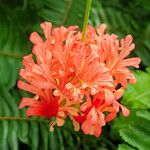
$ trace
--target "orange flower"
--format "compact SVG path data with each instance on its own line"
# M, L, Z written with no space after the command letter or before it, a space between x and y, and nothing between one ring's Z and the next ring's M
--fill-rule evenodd
M133 43L133 39L131 35L128 35L124 38L119 41L118 36L114 34L109 35L108 33L106 34L104 34L105 28L106 30L106 25L104 24L102 24L97 30L98 35L97 36L95 39L95 44L93 44L91 45L94 50L98 52L99 56L99 60L101 63L105 63L114 79L115 83L118 84L120 83L125 89L129 80L130 83L136 83L136 80L134 76L131 71L126 67L131 66L138 68L141 60L137 57L133 58L129 58L125 59L135 47L135 44Z
M55 120L50 123L50 131L54 130L53 125L61 126L64 124L67 116L72 120L74 126L74 130L77 131L81 128L84 133L94 135L97 137L101 135L102 128L107 122L114 119L121 108L123 115L128 116L130 111L118 102L121 97L129 81L131 83L135 83L135 78L131 72L127 67L130 66L137 67L140 62L140 58L131 58L125 59L134 48L134 44L132 42L132 37L129 35L119 42L118 36L114 34L110 35L104 32L106 28L106 24L102 24L97 30L91 26L88 25L85 42L82 42L81 32L77 30L78 26L73 26L66 28L62 26L57 28L52 29L52 24L48 22L45 22L40 25L44 32L45 40L44 40L35 32L31 33L30 39L33 43L33 47L32 51L36 59L34 60L31 54L23 57L23 64L24 68L20 70L20 76L21 78L18 82L18 87L35 95L33 98L23 98L19 106L21 108L28 106L27 113L26 111L27 116L42 116L48 118L55 117ZM117 88L120 83L121 87Z

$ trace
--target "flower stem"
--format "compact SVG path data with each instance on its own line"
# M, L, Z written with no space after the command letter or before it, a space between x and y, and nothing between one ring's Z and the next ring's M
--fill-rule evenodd
M1 49L0 51L0 56L4 56L13 58L22 59L23 56L19 55L20 54L9 53L5 52L1 52Z
M0 116L0 121L8 120L11 121L27 121L36 122L49 123L49 120L40 120L35 118L23 117L7 116Z
M86 30L88 22L90 11L92 0L87 0L85 13L83 26L82 33L82 40L84 43L86 35Z

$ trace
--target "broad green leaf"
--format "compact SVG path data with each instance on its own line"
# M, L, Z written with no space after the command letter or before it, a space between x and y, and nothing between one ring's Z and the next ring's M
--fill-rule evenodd
M135 149L126 144L119 144L118 150L135 150Z
M143 133L143 131L137 128L129 126L129 128L127 129L121 129L120 132L121 137L126 141L124 142L126 142L135 147L141 150L149 150L150 144L150 137L148 136L146 136L146 132Z
M141 117L149 121L150 121L150 112L146 110L139 110L141 111L137 111L137 116L140 117Z
M73 25L77 25L80 27L82 27L84 16L85 9L86 3L86 1L74 0L59 0L55 1L49 0L44 1L42 4L38 1L34 0L31 0L30 3L35 6L36 11L37 9L37 14L42 18L47 21L53 22L52 23L53 25L58 26L64 25L67 26ZM79 5L80 3L80 7Z
M136 71L135 74L136 79L137 77L137 83L134 85L128 85L127 89L124 94L123 98L122 103L132 108L139 109L143 109L150 108L150 89L149 91L150 87L150 73L148 73L140 71Z

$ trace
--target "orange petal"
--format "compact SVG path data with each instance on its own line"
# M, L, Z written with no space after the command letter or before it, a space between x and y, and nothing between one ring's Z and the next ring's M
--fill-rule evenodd
M32 43L36 45L41 44L39 43L43 43L42 39L37 32L33 32L32 34L31 32L30 38L29 38Z
M141 63L141 59L139 57L135 57L135 58L124 59L120 64L119 67L123 67L132 66L138 68L139 66L140 61Z
M131 111L122 105L120 105L122 112L125 117L129 116L130 112Z
M51 34L50 36L51 32L52 24L49 22L45 22L41 24L41 28L44 30L44 34L46 38L46 39L50 38Z
M94 125L94 135L97 137L99 137L102 131L102 130L101 126L97 123L95 124Z
M81 127L81 128L84 133L85 134L89 134L91 130L92 124L90 121L87 120L85 121L84 122Z
M117 113L116 112L112 112L107 115L106 116L105 121L108 122L113 120L117 115Z

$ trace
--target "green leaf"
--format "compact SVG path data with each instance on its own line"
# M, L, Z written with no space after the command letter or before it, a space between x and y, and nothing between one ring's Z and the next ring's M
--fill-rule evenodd
M9 128L8 141L10 149L14 150L18 150L19 149L18 145L17 132L18 125L17 121L12 121L14 122L9 123Z
M132 126L132 128L130 125L128 129L122 129L120 130L120 134L125 141L126 142L141 150L149 150L150 145L149 140L150 142L150 137L148 136L146 136L146 132L144 132L140 129Z
M8 124L9 126L8 121L0 121L0 149L4 150L8 150L8 142L7 138L9 129L8 126Z
M20 54L21 46L21 42L22 44L21 38L19 35L18 31L14 28L12 26L8 25L8 27L3 28L3 25L0 24L0 31L2 31L2 33L5 33L6 32L7 34L3 36L2 34L2 38L0 38L0 85L4 85L5 86L9 89L10 89L15 86L17 80L19 68L20 67L21 59L20 59L22 55Z
M12 113L16 116L18 116L19 112L18 107L16 101L9 92L7 88L5 86L1 87L0 85L1 96L5 99L4 100L2 100L6 102L8 106L11 111L11 113Z
M118 150L135 150L135 149L126 144L119 144Z
M123 117L122 115L113 122L112 131L112 133L113 135L119 132L120 134L120 135L124 141L132 146L137 148L141 150L148 150L150 143L149 144L150 139L149 134L150 136L150 131L149 126L150 122L149 117L147 120L147 117L140 116L143 112L143 110L139 111L133 110L128 118ZM149 111L145 111L145 114L149 115L148 114L150 113Z
M49 132L47 126L44 126L46 125L41 123L40 125L41 135L41 140L40 144L41 146L44 150L48 150L48 136Z
M17 132L18 136L18 139L22 142L26 144L29 144L29 136L28 138L29 130L29 126L28 122L23 121L19 123L18 126L19 126L17 131L18 133Z
M123 98L122 103L129 107L131 107L137 109L145 109L150 108L150 89L149 91L150 87L150 73L148 73L140 71L136 71L135 74L136 79L137 77L137 83L134 85L128 85L128 87L125 93L124 94Z
M137 111L137 116L140 117L141 117L145 119L150 121L150 112L145 110L140 110L142 111Z
M81 28L83 23L84 15L85 11L86 1L74 0L63 0L55 1L47 0L42 3L42 4L38 1L33 0L29 2L31 3L31 5L35 6L36 11L37 9L37 14L45 20L52 22L53 25L58 26L63 25L68 26L73 25L77 25ZM79 6L80 3L80 8Z
M48 133L49 145L49 149L53 150L57 150L57 146L55 142L57 141L56 138L56 133L54 132L50 132Z
M65 150L63 138L63 136L60 129L56 129L57 137L58 142L59 140L60 146L59 144L60 150Z
M30 124L29 137L31 144L31 146L32 150L37 150L39 145L39 133L37 132L39 132L38 128L38 124L33 122L33 123Z

